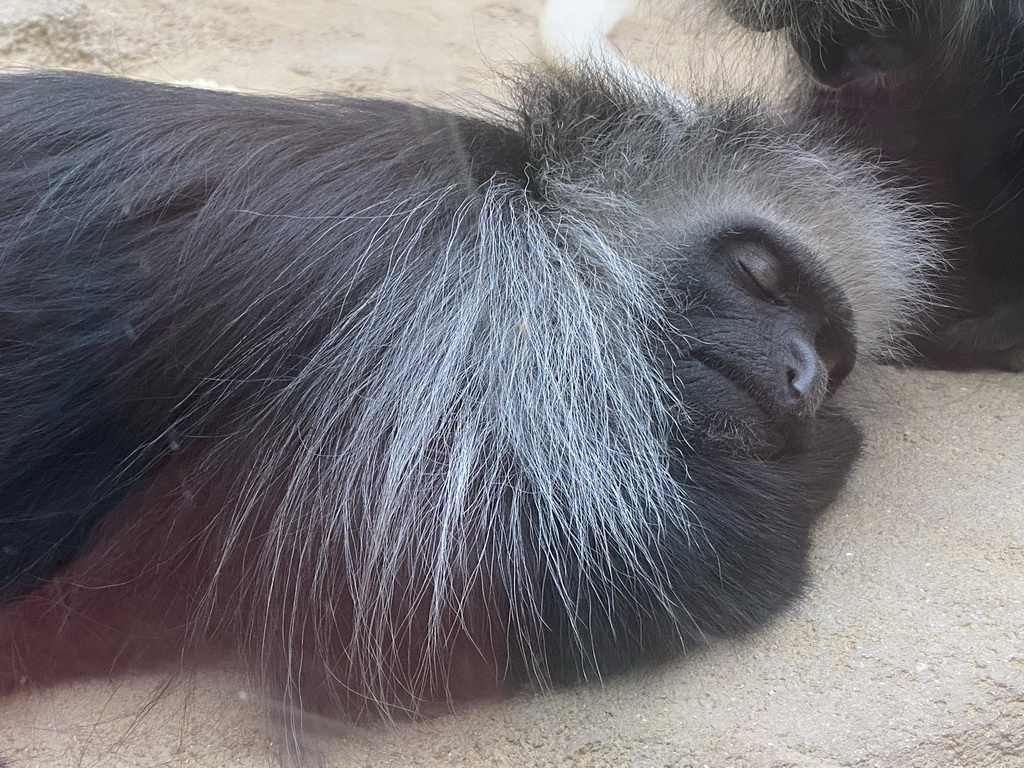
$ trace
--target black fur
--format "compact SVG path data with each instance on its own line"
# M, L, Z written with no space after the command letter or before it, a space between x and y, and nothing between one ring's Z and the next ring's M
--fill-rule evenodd
M350 99L294 100L204 91L70 73L20 74L0 78L0 594L10 603L0 615L0 685L13 686L158 663L176 646L239 647L289 708L416 709L426 699L486 690L505 679L541 683L601 676L678 653L689 643L756 627L800 594L811 525L837 493L859 451L858 430L828 399L852 367L859 343L877 354L921 300L914 277L926 255L875 257L894 238L928 249L912 214L855 159L734 106L681 110L670 101L585 72L534 74L521 86L519 112L492 122L395 102ZM856 219L834 254L825 235L783 213L810 177L854 211L881 198L892 221L872 236ZM750 164L763 163L772 185L746 188ZM477 679L456 681L462 655ZM862 296L843 290L842 275L854 275Z

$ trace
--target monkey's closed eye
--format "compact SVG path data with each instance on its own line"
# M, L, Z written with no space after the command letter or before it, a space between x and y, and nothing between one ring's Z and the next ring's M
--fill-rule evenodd
M776 303L781 301L782 265L770 250L759 244L747 242L736 244L733 248L733 258L741 279L756 294L768 301Z

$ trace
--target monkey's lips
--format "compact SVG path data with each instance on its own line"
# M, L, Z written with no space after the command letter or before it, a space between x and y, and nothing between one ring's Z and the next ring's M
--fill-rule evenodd
M755 387L746 385L743 378L727 370L705 363L699 363L702 374L695 380L700 386L693 386L684 388L683 401L688 417L687 433L691 429L695 430L697 443L707 442L742 454L775 461L783 456L806 451L821 429L821 415L832 394L830 390L811 408L781 407L778 400Z

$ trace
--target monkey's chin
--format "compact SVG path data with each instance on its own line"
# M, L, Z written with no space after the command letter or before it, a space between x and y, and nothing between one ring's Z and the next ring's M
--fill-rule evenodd
M824 432L838 422L852 429L852 422L834 408L823 408L814 417L792 418L783 419L771 416L763 411L758 411L759 419L742 418L731 412L721 411L708 414L702 414L693 421L692 426L699 432L709 449L768 462L776 462L812 451L822 442Z

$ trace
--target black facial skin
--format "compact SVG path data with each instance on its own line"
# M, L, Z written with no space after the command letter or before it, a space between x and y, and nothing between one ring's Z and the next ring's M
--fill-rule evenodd
M668 439L682 460L672 466L673 475L685 486L699 520L698 533L681 526L676 518L652 545L669 567L672 591L686 611L672 616L643 585L631 583L597 590L586 581L578 585L580 615L586 617L594 641L591 655L578 655L565 616L557 610L544 617L560 653L549 660L554 680L567 681L607 674L678 654L681 644L701 646L711 636L747 631L793 600L803 588L810 529L824 508L834 500L861 448L858 428L828 400L851 371L856 355L849 310L840 294L814 271L812 258L798 246L774 235L762 224L745 222L728 227L687 257L686 276L676 283L670 301L671 332L663 357L666 376L682 398L687 415ZM607 594L618 595L612 615Z
M797 246L778 242L756 228L737 228L709 243L708 257L697 274L701 278L687 287L689 338L692 358L745 392L752 403L772 424L765 429L776 451L799 446L803 429L851 370L855 359L855 342L849 329L850 315L839 294L823 285L810 271L811 258L803 256L808 266L799 266Z
M745 0L722 0L731 16L746 27L761 32L787 29L793 46L801 60L820 82L837 85L863 77L904 68L921 55L924 50L920 16L912 12L905 0L879 0L871 8L871 12L855 18L828 3L817 0L792 0L785 2L752 4ZM872 23L872 18L884 19L884 23Z
M951 271L938 285L947 308L936 313L930 332L914 339L922 363L951 368L1024 369L1024 111L1024 6L1009 2L978 5L968 24L960 21L963 8L956 2L892 0L869 7L857 20L841 15L831 2L777 3L758 14L741 1L726 5L738 20L756 29L787 29L795 52L821 86L801 106L817 116L836 121L838 134L897 163L914 193L952 224Z

